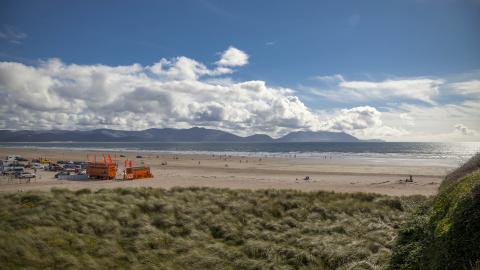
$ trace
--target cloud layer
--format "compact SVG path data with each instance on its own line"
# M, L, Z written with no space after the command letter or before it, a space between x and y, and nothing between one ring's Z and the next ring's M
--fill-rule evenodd
M390 79L382 81L351 81L345 80L343 76L338 74L331 76L317 76L315 79L325 83L328 88L335 88L333 89L311 89L311 93L334 100L346 102L357 101L362 101L385 100L393 98L400 98L408 100L415 100L430 104L435 104L434 99L439 93L439 86L443 84L445 80L428 78L396 79Z
M64 64L60 59L50 59L33 66L15 62L0 62L0 129L83 129L104 128L136 130L158 127L188 128L194 126L216 128L242 135L265 133L275 137L294 130L318 130L343 131L361 138L381 138L389 140L474 140L479 138L480 101L474 99L464 101L460 104L437 104L436 98L439 94L439 87L447 83L442 79L420 78L376 81L348 81L341 75L316 77L325 84L337 87L314 94L324 99L338 99L342 102L349 99L366 104L373 100L390 100L396 98L421 101L416 104L402 103L380 109L366 105L347 108L343 107L331 109L309 108L302 102L294 89L269 86L265 81L234 81L230 76L238 67L248 64L248 54L231 46L221 54L219 60L212 65L207 65L190 58L182 56L170 59L161 59L157 62L146 66L136 64L121 66ZM449 84L451 90L461 96L468 95L478 97L478 79Z
M321 128L340 130L342 125L325 124L318 114L307 108L291 89L268 86L264 81L234 82L230 79L216 76L232 73L234 71L224 66L238 66L246 64L246 54L230 46L223 54L215 66L211 68L188 57L179 57L172 59L163 59L149 66L143 66L136 64L125 66L88 65L66 64L57 59L51 59L36 66L30 66L14 62L0 62L0 128L7 129L88 129L102 127L120 129L142 129L154 127L182 127L201 126L219 128L237 133L249 134L260 132L276 136L291 130L306 129L317 130Z

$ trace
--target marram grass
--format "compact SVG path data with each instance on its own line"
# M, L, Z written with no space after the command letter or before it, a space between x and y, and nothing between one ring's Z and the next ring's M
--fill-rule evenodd
M398 227L425 198L420 196L398 198L371 194L342 194L330 192L310 192L267 190L253 191L204 188L175 188L170 190L158 189L124 189L91 191L87 190L72 191L56 189L49 192L31 192L0 195L0 260L2 269L221 269L380 269L387 266Z

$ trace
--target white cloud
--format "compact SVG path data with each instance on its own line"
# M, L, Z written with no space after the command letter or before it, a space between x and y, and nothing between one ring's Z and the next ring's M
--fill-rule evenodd
M221 129L243 135L263 132L276 137L292 130L320 130L343 131L361 138L378 138L401 141L464 140L480 140L480 100L471 99L455 104L440 104L436 105L397 103L379 109L371 106L364 106L315 111L305 105L296 95L293 89L269 86L265 81L236 81L229 77L221 76L235 71L226 66L209 66L184 56L171 59L162 59L152 65L144 66L137 64L122 66L65 64L60 59L51 59L33 66L15 62L0 62L0 129L81 129L104 128L135 130L157 127L169 127L184 128L199 126ZM381 82L347 81L339 74L316 79L328 84L342 85L338 98L347 99L342 91L346 91L368 104L371 100L409 96L427 100L434 96L436 85L444 81L422 78ZM422 95L409 93L407 85L423 90Z
M381 138L398 137L407 133L405 130L392 127L385 125L382 120L382 113L375 108L368 106L362 106L349 109L341 109L329 114L324 117L326 120L321 123L321 130L343 131L361 138Z
M467 81L449 84L449 85L455 92L466 95L471 95L476 94L476 95L480 94L480 80L469 80L471 81Z
M195 80L203 76L212 76L224 74L228 74L233 73L233 70L225 67L218 67L212 70L208 69L205 65L194 60L186 57L177 57L170 61L166 59L162 59L158 62L151 66L146 69L150 70L153 73L161 77L171 79L179 79L177 80L188 79Z
M180 57L170 60L163 59L149 67L136 64L125 66L85 65L65 64L57 59L52 59L35 66L30 66L14 62L0 62L0 128L7 129L88 129L101 127L120 129L143 129L153 127L181 127L200 126L218 128L243 134L262 132L274 135L293 129L309 129L318 126L318 116L303 104L293 93L291 89L267 86L263 81L234 82L228 79L215 78L216 75L230 73L221 68L210 69L203 64L185 57Z
M380 117L381 113L373 107L365 106L360 107L356 107L351 109L344 109L340 110L338 114L329 120L325 123L328 129L339 130L352 130L369 128L369 127L381 125Z
M460 134L464 136L472 136L476 134L476 132L472 130L471 130L464 125L462 124L458 124L454 126L454 130L455 132Z
M3 25L3 27L0 31L0 39L3 39L15 44L20 44L23 40L27 38L28 36L27 34L19 31L12 26L8 25Z
M400 113L399 116L400 118L403 122L404 123L409 126L415 126L415 122L413 117L410 114L406 113Z
M404 129L409 131L408 136L391 137L392 140L401 141L480 141L480 134L476 131L480 130L480 101L467 101L456 104L446 104L434 106L424 106L408 104L401 104L382 113L382 117L383 121L386 125L395 126L400 129ZM466 130L461 127L468 127Z
M340 74L333 74L335 75L331 75L317 76L313 77L313 79L326 83L336 83L344 81L344 79L342 75Z
M154 127L173 127L182 128L196 126L218 128L243 135L262 133L278 136L292 130L326 130L343 131L362 136L373 135L389 136L385 130L390 130L380 121L381 113L372 107L360 107L335 111L327 115L310 110L294 93L292 89L268 86L264 81L253 81L235 82L228 78L218 78L214 76L232 72L216 68L211 70L203 64L185 57L178 57L170 60L162 59L149 67L136 64L125 66L87 65L67 65L56 59L51 59L35 67L13 62L0 62L0 128L7 129L86 129L99 128L132 129L136 130Z
M248 62L249 56L244 52L234 47L230 46L227 50L222 53L221 58L217 63L218 65L223 66L243 66L247 64L248 64Z
M434 98L439 94L438 88L444 83L444 80L438 79L424 78L400 79L395 80L391 79L377 82L373 81L351 81L345 80L343 76L337 74L332 76L317 76L316 79L327 84L329 88L335 88L326 90L315 88L309 89L310 93L333 100L343 102L362 101L387 100L397 98L402 98L412 100L416 100L431 104L435 104Z
M433 104L435 102L431 99L438 94L438 86L443 84L443 80L436 80L425 78L416 78L418 79L395 80L386 80L381 82L359 81L346 81L340 82L339 87L356 92L357 94L380 99L388 97L400 97L418 100Z

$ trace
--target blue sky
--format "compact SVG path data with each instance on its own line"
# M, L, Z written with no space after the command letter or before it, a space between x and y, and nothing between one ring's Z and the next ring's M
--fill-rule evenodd
M416 76L420 75L439 76L466 72L480 68L480 35L477 28L480 23L480 4L473 1L302 1L298 5L288 1L123 1L15 1L2 1L0 21L3 25L10 25L28 34L28 41L20 47L2 43L3 59L35 60L56 57L68 63L122 65L134 63L149 64L163 57L168 58L182 55L207 63L215 62L215 53L233 45L249 53L252 59L249 66L238 75L245 79L263 79L273 83L292 87L312 76L324 74L343 74L353 78L362 78L367 75L382 77L392 74L398 76Z
M67 67L74 65L86 67L101 65L110 67L129 66L137 63L146 68L163 59L171 60L181 56L194 60L212 70L229 47L235 48L248 55L248 64L234 65L234 71L207 78L202 75L194 79L203 82L217 80L230 80L232 84L251 81L261 81L271 88L289 88L292 92L283 95L297 97L309 111L322 118L323 124L316 124L317 129L332 119L341 118L341 111L361 107L370 107L381 113L382 124L387 123L389 128L401 130L394 141L408 133L418 140L426 140L431 134L390 118L402 114L413 114L419 110L430 110L434 107L463 106L466 102L473 110L478 107L477 83L480 67L480 2L475 0L359 1L197 1L190 0L170 1L19 1L3 1L0 5L0 60L37 68L54 57ZM473 134L468 139L478 139L476 118L435 126L442 135L457 130L456 125L467 128L466 134ZM304 125L280 125L278 130L259 129L271 134L284 132L288 128L310 128ZM222 123L190 122L186 125L204 125L229 129L233 127ZM387 135L347 130L362 137L380 136L386 139ZM420 94L408 92L405 87L421 87ZM4 92L13 91L6 82L4 77ZM5 118L3 128L12 128ZM456 114L445 109L446 116ZM22 119L14 125L21 125Z

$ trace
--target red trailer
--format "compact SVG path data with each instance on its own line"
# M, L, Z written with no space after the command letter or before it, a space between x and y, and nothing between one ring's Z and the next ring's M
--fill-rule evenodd
M125 159L124 163L125 167L124 174L124 180L144 179L145 178L153 178L153 175L150 170L150 167L144 166L139 166L133 167L132 161L128 161L129 165L127 168L127 162Z
M130 167L125 169L125 173L124 178L126 180L140 179L147 178L152 178L153 176L150 171L150 168L148 167Z
M117 167L112 161L110 157L110 155L108 155L108 162L105 158L105 156L103 156L103 162L89 162L87 168L87 174L89 178L98 179L108 180L117 178L116 177Z

